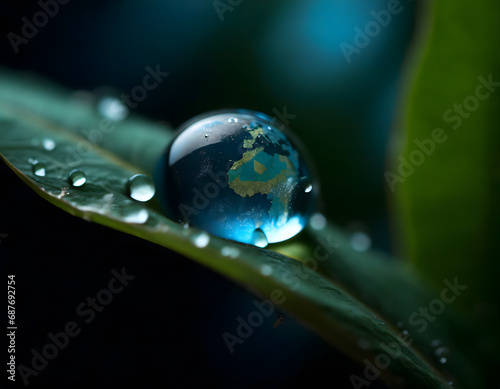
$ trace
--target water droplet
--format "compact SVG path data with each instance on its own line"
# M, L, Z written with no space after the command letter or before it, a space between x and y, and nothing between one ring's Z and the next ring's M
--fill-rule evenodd
M119 121L125 119L128 115L128 109L121 100L113 97L107 97L103 98L99 100L97 107L99 114L108 119L114 121Z
M264 232L259 228L259 229L254 230L252 237L252 244L259 247L263 248L267 246L268 245L268 241L266 236Z
M354 250L359 251L361 252L366 251L370 248L372 243L371 239L368 235L363 232L359 231L352 234L351 239L351 245Z
M439 339L433 339L435 340L431 341L431 347L436 348L442 345L442 341Z
M152 180L148 177L142 174L136 174L129 179L127 185L129 196L133 199L141 202L145 202L150 200L154 196L155 192L155 187Z
M125 222L139 224L143 224L149 219L149 214L147 210L140 206L132 204L124 208L122 217Z
M312 183L308 177L302 177L299 184L301 189L304 193L309 193L313 190L313 186Z
M39 177L44 177L46 174L46 166L44 163L34 160L33 165L33 174Z
M69 180L72 186L77 187L79 187L85 184L86 180L86 178L85 174L82 170L78 169L73 169L69 174Z
M447 347L443 346L441 346L436 349L434 353L436 356L437 357L443 357L448 356L450 351Z
M439 362L442 364L446 364L447 362L447 358L445 357L443 357L439 359Z
M326 220L325 216L320 213L316 213L311 216L310 221L311 222L309 222L312 229L319 231L325 228L327 224L327 220Z
M50 151L54 150L56 146L56 144L52 139L48 138L44 138L42 141L42 146L45 150Z
M201 233L196 233L191 236L191 240L195 246L199 248L203 248L207 246L210 240L210 239L209 235L205 232L199 232Z
M405 337L406 336L409 334L408 330L403 330L402 333Z
M237 258L240 253L239 249L238 249L235 247L226 246L222 248L221 253L224 257L225 256L232 258Z
M271 266L267 264L265 264L261 266L260 271L262 275L267 276L268 276L272 274L273 270Z
M189 229L190 225L189 227L189 223L183 223L182 225L183 229Z
M211 112L189 121L180 127L177 135L168 147L158 174L158 193L165 197L159 199L163 204L167 216L182 223L187 223L212 235L262 247L270 243L280 242L291 238L303 229L314 210L319 193L315 186L308 194L298 184L301 177L309 177L312 183L313 178L295 138L288 137L284 130L275 127L271 118L257 112L237 110L222 112ZM253 233L257 226L262 232Z

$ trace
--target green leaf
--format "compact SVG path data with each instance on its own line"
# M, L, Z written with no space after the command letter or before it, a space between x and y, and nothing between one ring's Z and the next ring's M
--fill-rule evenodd
M409 93L400 142L402 148L396 151L392 171L400 176L401 181L395 184L394 191L406 254L421 274L436 285L441 285L444 279L457 278L469 288L458 303L475 320L482 325L481 340L477 341L488 345L492 367L498 362L500 316L498 307L500 288L496 278L500 271L500 264L498 260L500 224L500 155L498 151L500 140L498 107L500 103L500 54L492 27L497 25L497 16L500 11L500 3L490 0L480 7L470 2L432 2L432 28L419 55L420 61ZM406 162L407 168L402 167L403 158Z
M317 273L301 262L276 252L221 239L194 228L187 229L163 216L154 201L139 203L129 198L126 188L127 179L137 173L151 174L154 164L173 135L160 126L136 117L113 124L113 131L99 127L101 119L91 104L70 98L67 93L25 78L21 81L15 74L4 74L0 79L0 155L24 182L40 195L58 207L74 215L139 237L176 251L239 283L265 299L280 296L283 308L298 316L302 321L326 340L357 360L375 362L380 355L393 353L389 368L382 368L381 373L385 378L402 377L409 388L447 388L443 374L430 366L438 365L433 357L426 360L414 346L404 343L397 329L378 315L377 310L394 323L421 305L428 304L432 296L409 273L394 262L368 254L355 255L340 232L331 226L317 230L312 228L299 240L278 246L282 251L297 251L313 255L320 247L330 255ZM480 380L473 368L461 370L462 366L475 366L465 353L456 349L448 367L464 381ZM81 187L72 187L67 176L75 167L86 173L87 182ZM455 345L455 339L444 330L429 328L426 335L429 339L439 337ZM34 160L46 165L45 176L35 175L33 167ZM81 135L89 134L88 129L100 130L102 137L94 132L93 144ZM47 138L54 142L55 147L45 147ZM453 320L453 315L444 312L448 321Z

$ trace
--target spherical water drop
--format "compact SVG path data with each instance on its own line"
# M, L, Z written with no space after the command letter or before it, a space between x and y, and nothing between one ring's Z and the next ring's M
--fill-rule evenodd
M195 118L182 125L177 135L168 147L166 154L159 163L155 177L166 215L174 220L191 225L223 238L261 246L286 240L300 232L315 209L318 195L310 169L296 140L287 136L286 129L277 128L270 117L251 111L212 112ZM299 182L301 177L308 177L310 184L301 189ZM262 233L253 233L258 228Z
M308 177L302 177L300 180L300 184L301 190L305 193L309 193L313 190L313 186L312 183Z
M86 178L85 174L82 170L78 169L73 169L69 174L69 180L72 186L77 187L79 187L85 184L86 180Z
M110 120L115 121L119 121L125 119L128 115L128 109L121 100L113 97L108 97L103 98L99 100L97 107L98 112L104 117Z
M191 241L193 242L195 246L199 248L203 248L207 246L210 241L210 238L208 234L204 232L200 232L200 233L193 234L191 237Z
M44 163L34 160L33 165L33 174L39 177L44 177L46 174L46 166Z
M235 247L226 246L222 248L221 253L224 256L232 258L237 258L240 253L240 251Z
M266 236L264 232L259 228L260 229L257 229L253 232L252 239L251 243L256 246L263 248L267 246L268 245L268 241Z
M152 180L148 177L142 174L136 174L129 179L127 184L128 192L129 196L133 199L141 202L145 202L150 200L154 196L155 192L155 187Z
M52 139L48 138L44 138L42 141L42 146L45 150L50 151L54 150L56 146L56 144Z

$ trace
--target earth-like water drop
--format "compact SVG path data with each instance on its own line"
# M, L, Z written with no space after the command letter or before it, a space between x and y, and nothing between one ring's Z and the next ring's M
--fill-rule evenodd
M318 194L311 168L307 165L303 150L296 140L288 135L285 128L277 128L270 117L254 111L237 110L224 112L211 112L194 118L180 127L177 135L168 147L165 155L159 162L155 176L160 198L167 216L182 223L187 223L220 237L263 247L269 243L281 242L292 237L301 231L316 208ZM307 177L307 185L301 185L301 177ZM256 229L261 231L260 237L256 239Z
M148 176L141 174L136 174L129 179L127 185L128 193L131 198L137 201L143 202L147 202L154 196L155 192L155 187L153 182Z

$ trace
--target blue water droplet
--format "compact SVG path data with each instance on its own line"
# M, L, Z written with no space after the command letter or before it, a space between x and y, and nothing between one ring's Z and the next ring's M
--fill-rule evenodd
M170 218L199 228L219 237L256 245L255 230L260 229L270 244L291 238L302 230L316 207L318 192L315 187L311 169L306 164L301 145L287 135L287 130L272 124L272 118L252 111L237 110L228 112L213 112L194 118L182 126L159 163L155 178L165 212ZM301 177L308 177L301 183Z

